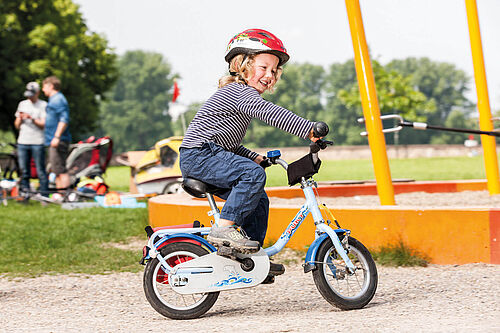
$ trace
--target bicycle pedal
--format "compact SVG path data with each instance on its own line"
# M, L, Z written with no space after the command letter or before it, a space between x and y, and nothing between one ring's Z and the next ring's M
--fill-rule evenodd
M261 284L271 284L275 282L275 276L273 275L268 275Z
M285 267L281 264L270 263L270 269L269 274L275 276L284 274L285 270Z
M236 250L228 246L222 245L223 246L219 246L217 250L217 255L230 258L232 259L236 258Z

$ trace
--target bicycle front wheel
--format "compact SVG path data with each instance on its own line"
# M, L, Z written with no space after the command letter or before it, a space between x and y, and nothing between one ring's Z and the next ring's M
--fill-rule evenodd
M159 261L155 258L148 262L145 269L143 284L146 297L149 302L154 309L161 314L172 319L192 319L197 318L207 312L213 305L218 298L219 292L204 293L183 295L176 292L171 288L168 279L168 274L163 270ZM200 246L191 243L183 242L169 243L159 251L170 267L174 267L183 262L208 254L209 252Z
M370 302L374 295L377 287L378 277L376 266L374 261L371 255L364 245L356 239L349 237L348 242L348 255L355 267L355 272L348 272L345 263L337 252L330 239L325 240L320 246L316 259L316 263L317 269L313 271L313 278L318 290L325 299L331 304L343 310L360 309Z

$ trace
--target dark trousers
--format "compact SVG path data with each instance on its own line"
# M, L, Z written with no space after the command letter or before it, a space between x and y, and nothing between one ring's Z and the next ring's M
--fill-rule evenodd
M31 165L31 157L34 160L40 185L40 193L44 196L48 196L48 180L46 171L45 160L45 147L42 145L30 145L18 144L17 148L19 164L21 171L21 179L20 186L21 190L29 191L30 187Z
M249 159L232 153L213 143L206 143L200 148L180 148L180 167L184 178L193 178L221 188L229 189L219 196L226 201L221 213L221 218L233 221L245 231L250 238L263 244L267 229L269 206L269 200L264 190L266 175L263 168Z

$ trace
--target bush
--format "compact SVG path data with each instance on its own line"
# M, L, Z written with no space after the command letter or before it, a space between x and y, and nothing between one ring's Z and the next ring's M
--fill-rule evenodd
M374 259L380 264L386 266L392 266L397 267L401 266L405 267L418 266L426 267L429 261L427 257L423 254L416 250L409 248L404 242L400 240L397 244L392 244L380 247L377 251L372 251L372 255Z

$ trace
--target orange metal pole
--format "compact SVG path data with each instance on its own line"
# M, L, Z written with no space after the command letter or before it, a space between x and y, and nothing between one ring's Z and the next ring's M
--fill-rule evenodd
M478 101L477 105L479 113L479 123L481 131L493 131L493 127L492 116L490 107L485 69L480 30L477 8L476 0L465 0L466 6L471 47L477 96ZM488 188L490 195L499 194L500 190L499 170L496 149L495 137L486 135L481 135L481 141L483 149L484 159Z
M353 45L355 64L358 81L369 144L371 151L379 198L382 205L395 205L394 190L392 182L382 125L372 68L365 36L364 29L359 2L359 0L345 0Z

